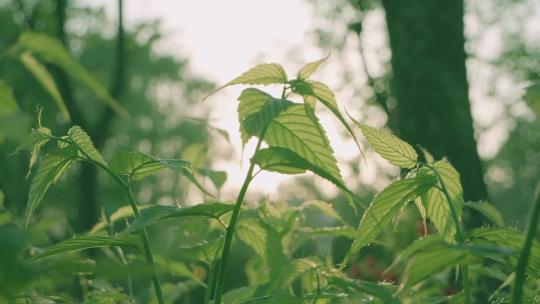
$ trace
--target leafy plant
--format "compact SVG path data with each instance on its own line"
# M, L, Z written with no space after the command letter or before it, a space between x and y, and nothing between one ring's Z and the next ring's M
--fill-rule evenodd
M48 246L20 243L10 246L13 250L1 252L2 265L21 275L0 296L16 301L41 297L58 297L68 301L73 300L70 295L47 294L50 290L41 287L38 279L30 279L64 269L79 278L84 300L91 304L99 300L174 302L194 295L198 301L220 303L391 303L479 302L480 282L487 277L501 282L499 288L491 288L489 296L502 302L509 298L508 286L515 280L513 300L517 303L538 291L524 279L538 280L540 276L540 245L534 239L539 213L536 207L526 237L518 231L503 227L502 215L489 203L464 202L459 173L447 159L435 160L425 150L425 161L420 161L416 149L389 132L372 127L342 115L334 94L326 84L310 79L326 58L305 65L291 80L281 65L275 63L258 65L223 86L240 85L276 85L282 88L282 95L275 97L255 87L245 88L238 98L238 116L243 146L254 137L257 141L245 178L234 203L215 201L198 204L191 203L174 206L139 202L133 191L133 184L167 170L184 177L207 197L216 198L198 179L208 177L219 192L227 177L223 172L201 167L193 168L190 162L180 159L165 159L137 151L118 151L108 160L97 150L88 134L80 126L73 126L61 137L42 125L38 114L37 124L20 144L18 151L30 151L28 175L32 176L25 217L22 221L0 205L0 242L10 242L13 235L24 234L18 226L24 226L29 232L42 222L36 220L36 212L50 188L80 162L100 168L121 188L128 204L106 214L91 230ZM323 126L317 116L319 103L331 112L359 146L352 126L356 125L374 151L388 162L403 169L402 177L384 188L366 206L361 197L346 184ZM295 204L284 202L263 202L253 207L246 207L245 199L251 183L262 170L284 174L314 173L337 187L348 204L349 218L332 202L310 200ZM23 36L12 49L55 100L62 116L69 118L55 84L45 68L32 55L38 56L45 62L60 66L72 77L88 86L101 99L115 108L115 103L97 87L93 79L62 51L53 39L29 32ZM396 229L413 224L417 219L422 222L423 232L413 236L413 241L402 248L395 248L390 241ZM19 112L15 98L7 86L0 82L0 124L11 124L3 119ZM153 251L151 230L161 228L160 233L178 240L171 254ZM494 224L467 231L462 220L465 207L475 209ZM359 276L362 261L374 247L391 258L376 260L367 268L372 278ZM329 244L343 238L350 242L345 253L339 256L331 252ZM244 269L247 284L242 287L232 284L230 279ZM152 282L155 297L136 289L146 279ZM81 283L85 277L94 277L101 287L92 289ZM110 261L116 271L102 272L96 262ZM451 283L451 275L455 280L455 291L443 292ZM230 267L233 259L243 267ZM105 259L97 259L96 252L104 253ZM67 254L71 259L56 259ZM406 217L414 211L413 221ZM320 221L309 220L314 214ZM0 283L6 281L2 271Z

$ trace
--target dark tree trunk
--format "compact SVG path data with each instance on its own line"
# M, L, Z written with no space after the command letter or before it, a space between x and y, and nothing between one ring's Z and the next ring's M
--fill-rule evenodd
M398 102L398 125L401 137L412 144L419 145L430 151L436 158L447 157L460 173L464 189L465 200L481 200L487 198L481 163L477 151L468 95L468 87L465 62L466 58L464 47L463 1L383 0L392 51L393 90Z
M88 164L83 164L81 170L78 183L79 183L80 197L77 208L78 218L73 222L78 224L74 228L79 232L84 232L91 228L97 221L99 217L98 192L98 173L96 167ZM60 69L56 73L60 90L73 119L73 123L79 125L88 131L94 141L95 145L98 150L102 148L109 133L110 125L115 114L110 107L106 107L102 118L92 130L85 122L84 118L78 107L74 104L73 95L67 77ZM115 65L113 73L113 83L110 90L112 97L116 99L120 98L123 88L125 76L125 50L123 20L123 0L118 0L118 16L117 43L115 57ZM57 36L66 44L65 26L66 16L65 18L67 0L58 0L56 9L57 17L57 27L58 31Z

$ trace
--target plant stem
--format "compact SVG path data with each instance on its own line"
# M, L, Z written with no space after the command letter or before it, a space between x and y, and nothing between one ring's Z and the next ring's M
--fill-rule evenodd
M530 219L529 225L524 245L520 255L516 269L516 274L512 298L512 303L522 303L523 286L525 281L526 270L530 253L535 235L538 228L540 217L540 181L537 186L536 191L534 206Z
M465 243L465 237L463 233L461 223L454 207L453 200L450 195L445 183L440 173L435 166L428 164L423 164L430 168L434 173L441 186L441 190L448 202L452 217L454 222L456 226L456 235L459 243L462 245ZM462 282L464 293L465 303L470 304L472 299L470 288L469 274L467 265L463 265L461 268L462 276Z
M215 281L216 275L215 270L219 264L216 260L216 262L210 262L208 266L208 271L207 288L205 292L204 301L203 303L205 304L209 303L211 295L215 285Z
M79 148L78 150L85 156L84 160L103 169L119 183L123 188L125 193L128 198L130 206L133 210L135 217L140 217L140 212L136 200L132 192L130 187L119 175L112 171L105 165L93 160L86 152ZM143 247L146 259L149 266L152 272L152 280L157 299L159 304L164 304L163 294L161 288L157 274L155 270L155 265L151 249L149 244L147 232L144 226L140 234L143 243Z
M243 201L249 185L253 178L253 174L255 163L251 162L251 163L238 196L236 201L230 221L226 231L225 239L220 263L216 270L217 275L216 276L217 282L214 297L214 304L221 304L225 278L225 273L229 254L233 236L240 212ZM266 126L259 137L254 154L260 149L266 130Z
M154 288L157 298L159 304L164 304L164 300L159 280L155 268L155 264L149 242L146 227L143 227L141 233L140 233L143 244L145 255L147 262L150 267L152 274L152 279ZM126 185L124 189L129 198L130 204L133 210L136 218L140 216L140 211L137 204L130 187Z

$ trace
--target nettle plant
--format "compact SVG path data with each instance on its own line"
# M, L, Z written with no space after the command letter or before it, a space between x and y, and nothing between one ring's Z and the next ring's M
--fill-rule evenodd
M376 195L368 206L347 186L342 177L332 148L316 113L319 103L329 109L357 143L353 130L339 109L334 94L325 84L309 79L326 58L307 65L299 71L295 79L289 79L281 66L275 63L258 65L225 85L279 85L283 87L281 96L276 97L256 88L245 88L238 99L238 115L243 145L253 137L258 140L244 181L235 203L212 202L185 207L139 204L131 188L134 182L168 169L184 176L206 194L211 195L197 180L188 161L177 159L164 159L138 152L120 152L106 162L83 129L75 125L63 136L56 136L39 122L20 147L31 152L30 168L37 163L41 148L48 143L52 146L49 153L41 157L31 180L25 225L33 224L31 218L50 186L61 178L75 162L80 161L97 166L109 175L124 192L129 204L106 216L89 232L44 248L30 247L23 263L37 265L58 255L90 248L101 248L111 260L125 267L125 280L116 280L114 286L101 293L89 287L85 299L127 302L134 300L133 281L145 275L152 283L155 295L149 297L159 303L178 301L179 294L204 288L204 303L434 303L439 302L472 303L481 296L483 279L498 282L487 296L497 302L506 302L510 296L509 288L515 279L514 302L519 304L524 294L529 300L537 295L536 280L540 279L540 246L533 238L532 228L526 239L520 232L502 227L502 217L493 206L487 203L464 202L459 174L447 159L436 160L425 150L422 162L413 147L389 133L352 120L376 152L392 164L404 169L403 178L393 182ZM244 200L251 182L261 170L287 174L298 174L309 171L329 181L339 188L360 220L357 228L348 223L329 202L308 201L295 206L280 202L264 202L255 207L245 207ZM436 233L423 235L396 255L394 261L385 271L401 274L399 279L377 282L351 278L348 270L366 247L373 243L391 223L397 223L407 206L415 206L425 226L434 225ZM173 235L183 244L168 257L154 253L147 230L166 222L173 224L187 220L178 226L184 232ZM301 250L307 239L346 237L352 241L347 253L339 262L314 251ZM250 247L252 251L245 268L249 286L226 291L227 279L243 270L231 266L232 244ZM493 225L466 231L462 219L465 206L481 212ZM315 210L338 225L312 227L305 215L308 210ZM21 293L23 298L40 292L31 286ZM453 282L455 290L449 294L441 293L442 287ZM141 256L146 262L145 272L132 265L141 265ZM293 102L287 98L298 95L303 102Z

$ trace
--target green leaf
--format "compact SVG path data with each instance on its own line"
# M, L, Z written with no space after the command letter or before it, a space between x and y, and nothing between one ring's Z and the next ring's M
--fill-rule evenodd
M477 211L483 215L493 223L497 226L502 227L504 227L504 220L502 214L497 210L495 206L487 202L465 202L463 206L473 209Z
M456 224L453 218L450 206L451 202L459 218L461 217L463 206L463 190L460 182L460 178L459 174L447 160L441 160L432 165L439 173L448 191L452 201L449 203L444 194L439 188L440 188L443 188L439 180L438 183L439 187L430 189L426 194L422 196L422 201L426 208L428 218L432 221L438 232L445 237L448 242L454 242L455 235L457 230ZM432 172L427 173L432 175Z
M119 208L111 214L108 220L103 213L102 220L95 224L92 228L88 233L89 235L93 235L101 231L109 225L109 224L113 224L117 222L134 216L133 208L129 205L126 205ZM151 207L150 205L140 205L139 208L141 210Z
M263 170L287 174L298 174L303 173L306 171L310 171L331 182L338 187L354 197L354 193L349 190L341 179L335 177L325 169L314 165L290 150L284 148L274 147L258 150L251 160L253 162L259 166Z
M200 190L207 195L212 196L198 181L192 173L190 162L178 159L162 159L146 154L139 152L118 151L111 160L109 166L115 173L131 176L131 180L140 180L144 178L155 174L161 170L167 168L185 177Z
M393 135L385 131L368 126L355 121L356 124L360 129L366 138L368 142L378 154L393 164L403 168L415 168L418 155L412 146Z
M186 207L166 206L160 205L154 206L143 209L140 214L128 229L131 233L139 230L147 226L152 225L165 220L182 217L198 217L219 219L223 215L231 211L235 207L231 204L217 203L207 203Z
M267 260L268 256L266 248L268 237L267 232L264 226L258 220L254 219L245 219L239 223L235 231L237 237L250 247L260 256L265 260Z
M48 257L64 253L94 248L115 246L136 247L138 246L134 239L132 238L115 239L113 238L101 236L78 236L71 239L63 241L45 249L44 251L35 256L30 258L29 261L34 261Z
M312 258L301 258L292 260L281 268L281 270L275 279L270 282L269 293L271 294L278 290L280 290L289 287L297 279L298 279L305 274L316 269L320 264Z
M163 273L163 272L168 273L177 277L186 278L191 279L199 285L206 288L206 284L185 264L162 256L154 256L154 259L157 266L157 270Z
M221 257L222 249L224 241L224 237L223 236L210 240L204 240L200 243L190 246L185 246L179 247L177 252L178 258L184 261L198 262L203 261L209 264L215 261Z
M419 251L430 247L444 245L444 239L441 235L432 234L416 240L410 245L400 252L392 263L385 271L386 272L393 268L397 265L403 261L410 259L411 256L415 254Z
M428 176L418 176L416 177L397 181L392 184L377 194L364 214L357 230L356 236L352 245L344 260L344 264L353 256L357 254L363 247L369 244L379 235L383 228L393 220L406 203L413 200L427 191L435 184L435 178Z
M311 200L303 203L300 207L301 209L305 209L311 207L313 207L317 209L323 214L338 221L343 224L347 225L347 222L341 217L330 203L324 201L318 200Z
M29 165L26 177L27 179L30 175L33 167L36 163L39 157L41 147L45 145L50 139L51 133L50 129L43 127L39 127L36 129L32 129L30 134L26 137L18 147L14 153L16 153L22 150L25 151L30 151L30 156Z
M211 170L207 168L198 168L197 171L200 174L209 178L217 189L221 189L224 183L226 182L227 178L227 173L224 171L217 171Z
M19 111L19 109L12 91L4 82L0 80L0 117L6 115L15 113Z
M20 59L23 64L27 69L36 79L48 93L52 98L58 107L65 121L68 122L71 120L69 112L67 108L59 90L52 76L44 66L29 53L25 52L20 55Z
M38 207L50 186L53 184L67 171L74 161L76 156L76 150L72 145L55 152L46 155L37 170L32 180L29 191L26 215L26 228L28 225L31 217L33 213Z
M239 96L238 115L240 126L240 131L243 145L245 145L252 136L259 136L264 128L282 111L292 104L290 101L282 100L273 98L272 96L260 90L253 88L249 88L242 91L241 95Z
M290 150L314 166L322 169L330 175L334 179L343 184L342 178L330 144L323 129L315 116L309 116L304 105L293 104L288 107L269 123L264 138L265 142L271 147L278 147Z
M329 58L330 54L330 53L325 57L323 58L313 62L309 63L302 68L298 71L298 76L296 76L300 79L306 79L314 73L322 63L323 63Z
M282 66L276 63L270 63L268 64L260 64L249 70L245 72L241 75L224 85L220 87L205 97L204 96L203 100L214 94L220 90L228 86L239 84L261 85L276 84L285 84L287 81L287 76Z
M357 138L352 129L343 116L340 111L334 94L330 88L323 83L315 81L309 81L297 80L291 82L293 92L303 96L305 103L314 109L315 102L314 98L319 101L330 110L345 128L351 136L360 149L360 146Z
M44 34L30 31L22 33L17 42L10 50L13 53L17 54L29 52L45 62L56 66L63 70L69 77L77 81L89 89L101 100L121 115L125 116L129 115L123 107L113 98L109 94L106 88L102 85L81 65L72 58L69 53L59 40Z
M30 128L30 120L27 114L20 111L12 91L5 83L0 80L0 144L2 143L5 137L17 140L20 140L26 136Z
M77 126L73 126L73 127L69 129L68 134L69 138L76 144L81 151L84 158L88 158L92 160L105 166L107 166L106 162L100 153L95 147L91 139L85 131L81 127Z
M405 271L405 277L404 281L406 286L412 286L423 280L449 268L459 265L466 265L478 260L478 258L471 254L467 249L453 246L446 246L444 247L434 248L417 254L410 260Z
M512 265L516 265L519 254L525 241L525 237L521 232L505 228L481 228L473 230L470 234L471 240L474 244L480 244L497 245L513 249L515 253L511 261ZM537 279L540 279L540 243L535 240L532 246L529 259L527 266L527 273Z
M307 236L313 237L320 236L345 237L353 240L356 235L356 231L354 228L347 226L338 226L334 227L322 227L318 228L308 227L301 227L297 229L302 235Z
M329 284L336 286L348 293L354 292L353 295L359 296L358 292L362 294L367 294L375 297L383 301L383 303L394 303L392 304L401 303L400 299L395 298L391 289L385 285L373 282L354 280L348 278L342 275L331 275L327 277Z

